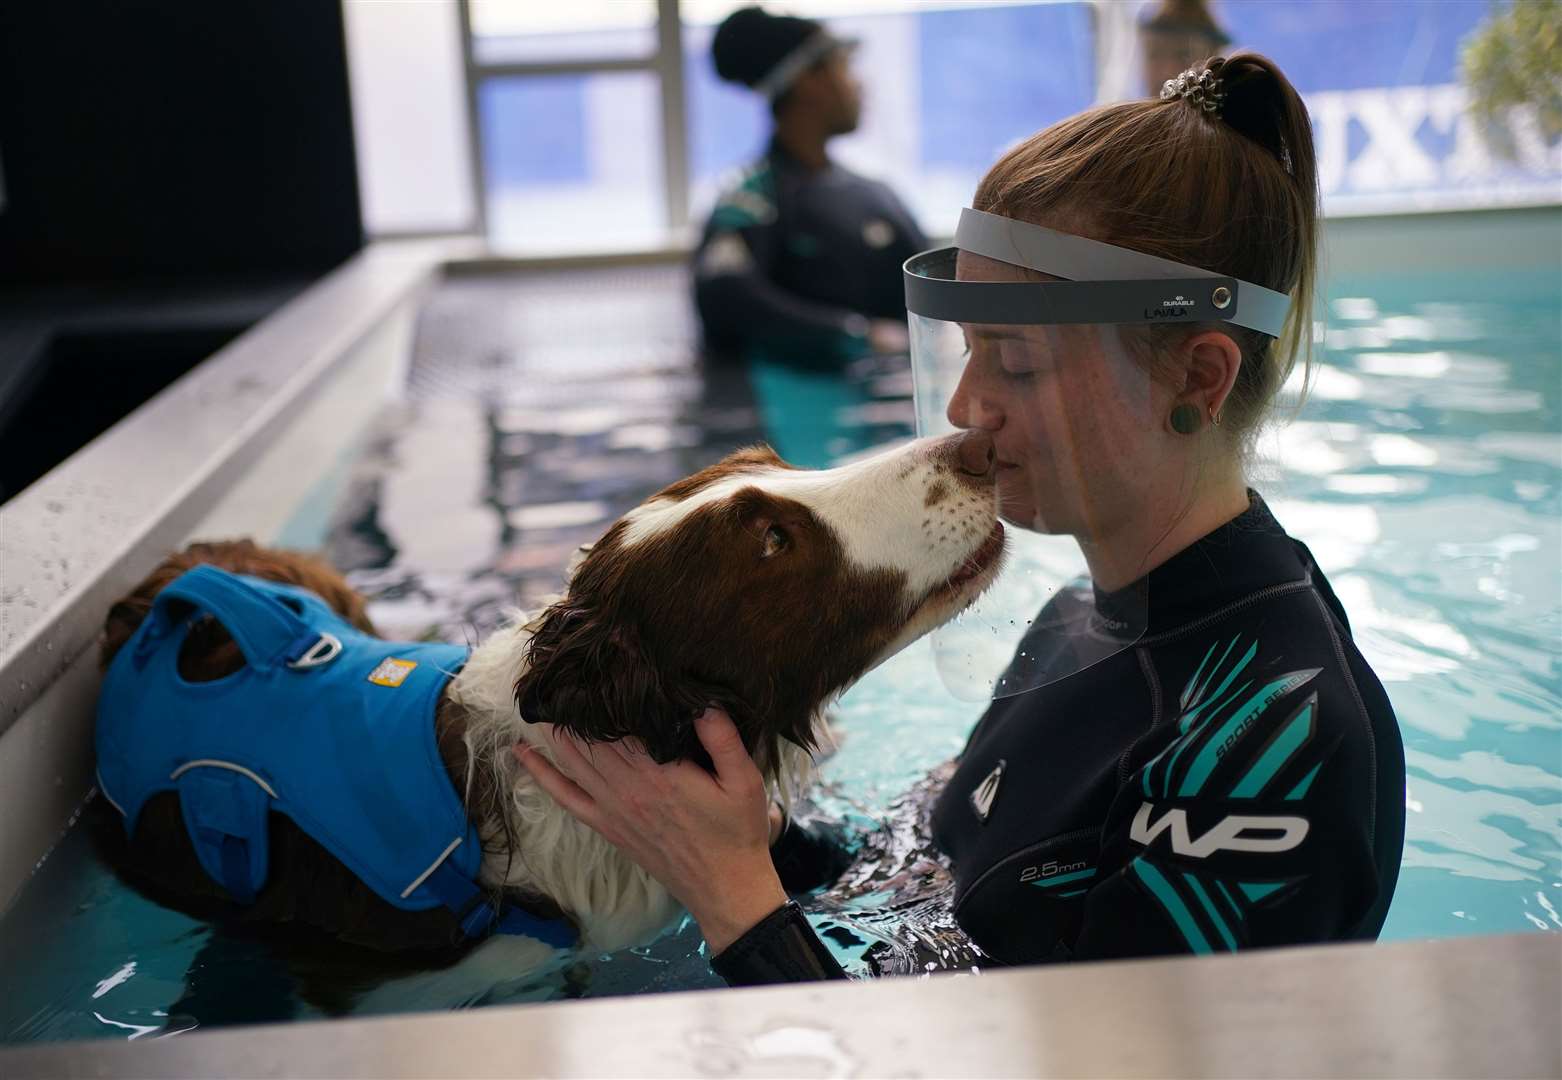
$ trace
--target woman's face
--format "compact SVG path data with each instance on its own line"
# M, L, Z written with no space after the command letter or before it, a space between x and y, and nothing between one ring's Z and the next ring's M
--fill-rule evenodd
M1010 523L1042 532L1071 534L1083 540L1106 535L1141 504L1155 472L1154 388L1144 369L1125 352L1113 327L1092 325L1005 325L965 324L966 364L945 412L956 428L986 430L993 438L997 461L1000 514ZM1058 279L962 252L956 272L961 280L1042 281Z

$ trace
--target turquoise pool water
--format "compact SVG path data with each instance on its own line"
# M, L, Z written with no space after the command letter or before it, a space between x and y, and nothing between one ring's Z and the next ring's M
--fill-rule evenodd
M1391 939L1562 929L1562 306L1554 276L1425 274L1334 280L1325 306L1326 332L1312 396L1296 421L1270 437L1255 481L1288 528L1310 544L1347 607L1362 650L1381 676L1400 718L1409 768L1404 869L1383 937ZM676 280L637 289L628 309L605 288L597 301L564 277L520 295L515 286L473 280L448 286L425 314L409 397L289 525L282 540L323 545L375 602L372 613L387 632L461 635L488 630L517 596L526 604L554 588L566 553L654 487L762 434L797 463L818 465L906 433L911 419L906 371L894 362L865 362L844 382L766 368L748 384L690 369ZM0 1039L160 1036L218 1024L715 986L689 925L649 946L606 956L570 956L522 979L494 979L453 999L447 988L334 951L233 933L159 907L123 887L95 861L83 829L70 831L0 926L10 986L0 1003ZM833 712L842 745L824 765L820 812L846 818L864 852L842 888L812 901L814 919L853 969L900 972L966 967L976 960L947 920L945 882L921 841L919 781L958 751L976 710L942 688L923 643L894 658L847 695ZM548 316L531 317L541 289Z

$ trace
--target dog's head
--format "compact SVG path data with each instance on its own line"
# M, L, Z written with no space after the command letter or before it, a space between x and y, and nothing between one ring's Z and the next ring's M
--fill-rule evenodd
M702 756L691 720L710 703L730 713L761 768L775 765L782 739L810 749L815 714L823 704L884 659L969 605L997 574L1004 538L996 514L991 442L970 434L915 443L845 467L819 471L794 470L767 448L748 449L663 490L615 523L576 569L565 598L546 610L532 638L515 694L524 720L556 724L590 741L638 736L658 761Z
M259 547L250 540L196 543L167 558L109 611L101 644L100 665L106 670L121 647L128 641L151 610L157 595L186 571L207 563L228 571L301 587L313 592L355 626L371 634L376 633L366 614L364 601L338 572L322 561L300 553ZM225 629L209 618L191 629L179 656L179 673L190 682L212 681L237 671L244 665L244 657Z

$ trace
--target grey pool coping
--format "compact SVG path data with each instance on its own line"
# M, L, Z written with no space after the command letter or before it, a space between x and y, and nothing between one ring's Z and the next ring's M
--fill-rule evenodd
M436 277L444 263L477 251L474 240L448 239L372 245L187 374L0 507L0 735L94 642L108 605L138 580L221 498L224 491L270 444L311 390L350 352L351 346Z
M1316 946L1227 956L1020 969L986 974L670 994L186 1033L167 1038L39 1045L0 1051L0 1074L10 1078L163 1076L502 1077L884 1076L1327 1077L1554 1077L1562 1074L1562 1032L1555 1012L1562 989L1562 936L1528 934L1387 945Z

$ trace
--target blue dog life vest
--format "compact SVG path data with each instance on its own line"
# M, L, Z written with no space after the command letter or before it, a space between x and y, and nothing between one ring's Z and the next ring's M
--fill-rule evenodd
M476 881L482 855L479 837L447 775L436 742L434 714L443 686L468 659L468 648L446 644L388 642L359 631L309 591L200 565L183 574L158 595L151 611L108 668L97 714L96 743L99 787L132 830L147 798L165 791L177 791L186 827L202 868L239 903L251 903L268 878L268 812L283 812L391 906L413 912L444 906L452 911L469 938L495 931L529 936L558 947L573 945L577 933L568 921L543 919L512 906L497 907ZM228 631L248 662L239 671L212 682L190 683L178 673L178 655L191 626L209 614Z

